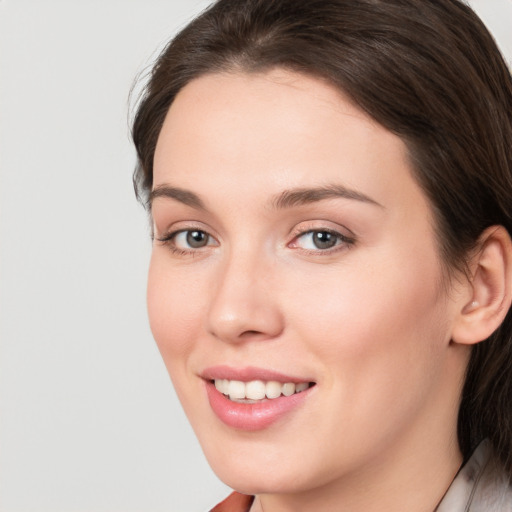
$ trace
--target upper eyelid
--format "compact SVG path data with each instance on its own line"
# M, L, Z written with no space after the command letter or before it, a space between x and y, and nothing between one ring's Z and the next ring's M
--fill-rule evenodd
M336 227L328 226L326 223L330 221L323 221L313 221L309 223L298 224L292 232L292 240L286 244L296 250L303 250L309 253L316 253L326 255L338 251L343 247L353 246L357 242L357 238L353 231L346 227L336 223ZM301 248L297 241L306 235L310 235L314 233L320 233L322 232L327 232L337 237L338 239L336 244L330 248L322 249L318 248L314 249Z
M340 236L351 239L356 239L356 234L351 230L343 225L324 220L317 220L298 224L292 229L290 234L296 237L300 235L312 232L318 232L325 231L340 235Z
M208 237L213 239L213 240L217 241L217 238L208 231L202 228L196 227L189 227L181 229L170 229L166 231L157 239L161 241L164 240L169 240L173 238L182 233L195 231L199 231L205 233Z
M212 232L213 230L200 221L194 221L182 221L172 222L168 224L167 223L163 229L158 229L158 226L156 222L153 222L152 229L153 233L156 239L156 233L161 234L158 236L167 236L170 234L176 234L179 232L187 231L191 231L195 230L204 232L215 238L218 238Z
M302 237L308 235L315 233L319 233L326 232L338 237L341 240L345 242L353 242L355 241L354 237L341 233L337 230L329 229L323 228L325 229L319 228L321 229L309 229L302 232L297 233L294 237L292 241Z

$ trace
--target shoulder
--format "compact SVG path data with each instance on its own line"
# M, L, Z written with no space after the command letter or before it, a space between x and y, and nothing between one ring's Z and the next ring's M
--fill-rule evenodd
M508 512L512 511L512 487L509 481L508 477L494 453L490 442L486 440L479 445L470 459L459 472L435 512Z
M255 497L251 496L242 494L234 492L227 497L227 498L210 510L210 512L248 512Z

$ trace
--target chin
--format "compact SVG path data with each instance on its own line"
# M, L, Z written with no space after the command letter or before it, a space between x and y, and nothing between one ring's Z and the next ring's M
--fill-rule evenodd
M216 474L226 485L243 494L253 495L266 494L280 494L295 493L303 491L312 486L302 468L277 468L270 466L263 466L249 463L241 466L237 464L215 465L211 465Z
M298 451L296 446L289 446L278 440L263 442L255 436L252 440L247 436L242 436L247 438L242 441L229 443L215 442L215 439L209 439L208 442L200 440L208 462L215 473L226 485L241 493L251 495L281 493L295 493L324 484L329 478L328 472L320 460L316 465L314 455Z

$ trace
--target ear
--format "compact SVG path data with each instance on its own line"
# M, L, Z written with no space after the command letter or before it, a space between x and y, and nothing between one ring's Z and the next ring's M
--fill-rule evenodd
M511 306L512 300L512 242L506 229L502 226L493 226L486 229L479 239L476 253L470 263L471 279L468 285L468 292L462 302L452 330L452 342L469 345L477 343L486 339L500 326Z

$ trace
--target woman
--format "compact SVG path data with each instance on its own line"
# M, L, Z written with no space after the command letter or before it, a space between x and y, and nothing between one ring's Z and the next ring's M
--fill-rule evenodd
M136 190L151 212L154 240L148 287L148 305L151 328L180 399L213 470L236 492L214 510L221 511L415 511L512 510L512 320L512 151L512 78L490 35L469 7L455 0L220 0L185 28L158 58L137 113L132 133L140 161L135 174Z

